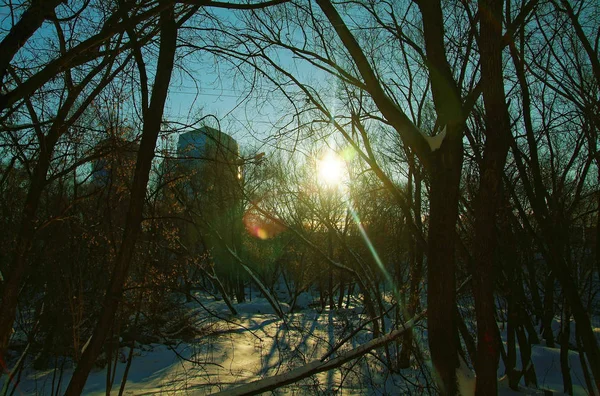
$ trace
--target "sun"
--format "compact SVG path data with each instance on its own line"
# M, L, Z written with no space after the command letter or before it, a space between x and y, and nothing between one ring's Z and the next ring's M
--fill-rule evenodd
M318 180L322 185L332 187L340 186L346 178L346 166L344 161L335 153L330 151L324 154L321 158L317 160L317 174Z

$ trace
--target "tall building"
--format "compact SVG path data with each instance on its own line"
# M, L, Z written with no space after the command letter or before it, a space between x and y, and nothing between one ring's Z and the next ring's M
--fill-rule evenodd
M232 209L239 204L241 195L239 189L240 167L238 143L230 136L216 129L206 126L199 129L181 134L177 146L177 172L183 181L186 199L196 201L201 201L204 205L220 211L227 209Z
M206 126L196 130L184 133L179 136L177 148L177 153L180 160L184 165L196 166L202 163L197 161L212 161L219 160L221 166L234 165L238 162L239 151L237 143L232 137L216 129Z
M185 226L184 231L189 250L209 254L212 265L230 293L235 294L239 302L244 300L243 276L240 272L239 267L227 248L237 251L241 248L241 239L243 228L242 217L243 213L240 180L241 176L238 144L232 137L214 128L202 127L202 128L181 134L177 146L177 159L174 164L175 173L179 179L177 184L180 197L192 214L193 225Z

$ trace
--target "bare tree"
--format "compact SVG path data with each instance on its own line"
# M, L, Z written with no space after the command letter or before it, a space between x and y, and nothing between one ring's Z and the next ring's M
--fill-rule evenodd
M117 61L117 52L108 51L104 58L84 70L83 78L75 80L69 71L63 76L65 84L62 88L65 96L56 115L48 127L40 125L40 118L31 99L26 99L24 105L30 118L33 122L33 128L38 141L39 149L38 157L32 173L27 197L25 201L20 228L18 235L12 263L3 289L2 306L0 310L1 323L0 328L0 354L4 354L10 337L16 309L18 296L22 281L28 269L28 254L34 237L36 226L36 214L42 192L47 183L47 176L53 157L55 147L61 136L77 121L101 90L118 74L122 71L128 61Z

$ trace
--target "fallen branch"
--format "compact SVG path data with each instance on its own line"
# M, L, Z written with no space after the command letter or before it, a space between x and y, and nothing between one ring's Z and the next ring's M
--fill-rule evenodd
M323 362L319 359L285 373L252 382L233 389L227 390L213 394L222 396L226 395L231 396L254 395L273 390L283 386L297 382L300 380L318 373L331 370L338 367L347 362L361 357L372 350L385 345L393 341L399 337L407 330L413 327L427 314L425 310L408 321L399 329L393 331L384 336L372 340L362 345L325 362Z

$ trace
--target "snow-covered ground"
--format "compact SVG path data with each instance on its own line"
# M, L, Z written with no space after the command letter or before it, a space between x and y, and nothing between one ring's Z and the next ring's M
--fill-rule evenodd
M188 310L204 333L193 340L168 346L161 344L138 345L134 352L134 359L128 375L124 394L134 395L165 394L207 394L230 389L246 383L280 374L320 358L330 350L339 340L366 319L360 309L351 307L346 310L317 312L307 308L312 299L306 292L298 301L301 311L288 315L285 320L279 319L265 299L261 298L235 306L239 314L235 317L231 316L225 304L208 297L200 297L202 303L212 314L195 302L187 304ZM432 380L426 373L416 367L394 374L383 374L378 361L381 351L345 364L343 368L321 373L277 390L275 394L337 394L344 395L429 393L424 382ZM540 390L524 389L518 393L508 388L508 382L504 377L500 383L500 394L541 394L546 389L561 395L562 381L559 356L560 349L534 346L533 357ZM59 368L38 372L28 367L23 372L15 394L47 394L63 394L73 369L66 362L60 375ZM84 390L85 394L95 395L106 394L107 368L91 372ZM578 354L571 350L570 358L574 395L587 395ZM129 348L120 349L112 390L117 395L126 365L125 361ZM369 334L363 330L339 350L339 354L356 347L370 340ZM474 374L464 366L461 376L462 389L465 394L473 392ZM424 332L418 327L415 336L423 337ZM504 368L501 361L498 374L503 376ZM0 379L3 388L7 376ZM283 304L282 309L286 311L290 308ZM420 341L424 346L425 340L421 337Z

